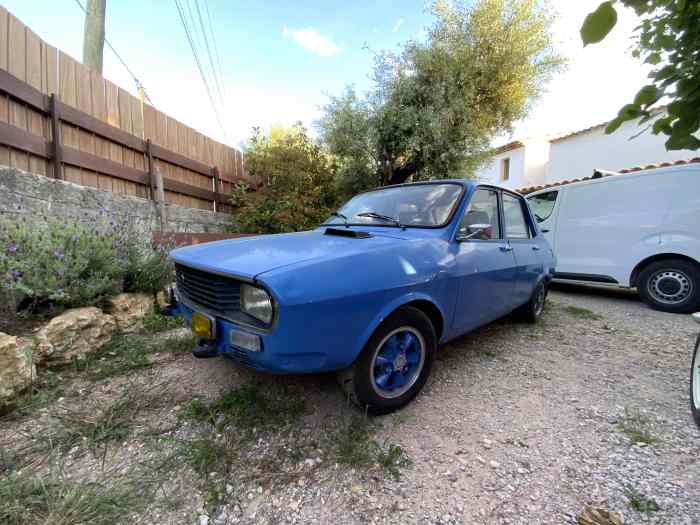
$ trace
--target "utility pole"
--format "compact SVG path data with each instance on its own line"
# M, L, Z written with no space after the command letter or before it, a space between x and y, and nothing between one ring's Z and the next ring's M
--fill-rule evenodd
M101 75L103 68L103 53L105 37L105 22L106 0L87 0L84 28L83 57L83 64Z

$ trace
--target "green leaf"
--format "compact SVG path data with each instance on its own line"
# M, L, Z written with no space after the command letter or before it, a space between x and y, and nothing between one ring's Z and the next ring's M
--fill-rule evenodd
M675 118L671 116L666 116L655 121L653 125L652 130L653 134L658 134L662 132L668 135L672 134L671 133L671 128L670 124Z
M622 124L625 121L619 117L616 118L609 122L605 129L605 133L607 134L611 134L615 132Z
M584 46L602 41L609 33L617 23L617 13L613 5L613 1L607 1L600 4L598 8L587 16L580 30L581 36Z
M700 140L695 137L691 135L676 134L672 134L670 138L666 142L666 149L670 151L671 150L682 150L687 149L692 150L696 150L700 149Z
M639 107L644 106L649 106L655 103L662 97L663 93L660 89L653 85L646 85L637 93L634 99L634 105Z

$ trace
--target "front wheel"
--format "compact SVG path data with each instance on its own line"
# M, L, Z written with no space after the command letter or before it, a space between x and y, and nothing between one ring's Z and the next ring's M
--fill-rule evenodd
M661 311L673 313L690 313L700 306L700 268L695 264L689 261L680 259L665 259L648 264L640 273L637 282L638 292L642 299L653 308Z
M412 307L402 307L386 319L379 327L368 341L359 357L353 366L338 375L341 385L349 397L355 404L373 414L386 414L396 410L410 402L422 389L430 373L437 344L434 327L428 317L421 311Z
M692 361L690 379L690 398L691 412L696 423L700 428L700 336L698 336Z

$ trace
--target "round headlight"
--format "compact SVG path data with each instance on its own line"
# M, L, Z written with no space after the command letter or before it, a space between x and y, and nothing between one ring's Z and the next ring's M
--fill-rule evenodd
M271 323L273 316L273 311L272 300L269 294L263 289L245 283L241 285L241 307L242 311L267 324Z

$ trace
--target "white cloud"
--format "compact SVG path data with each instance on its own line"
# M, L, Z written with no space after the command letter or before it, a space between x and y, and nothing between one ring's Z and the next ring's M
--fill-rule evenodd
M305 50L325 57L329 57L337 54L341 49L329 38L320 34L315 28L297 29L292 29L285 26L281 32L285 38L290 37Z
M398 18L400 19L397 19L392 29L393 34L394 33L397 33L400 29L402 25L403 25L405 21L403 18Z

